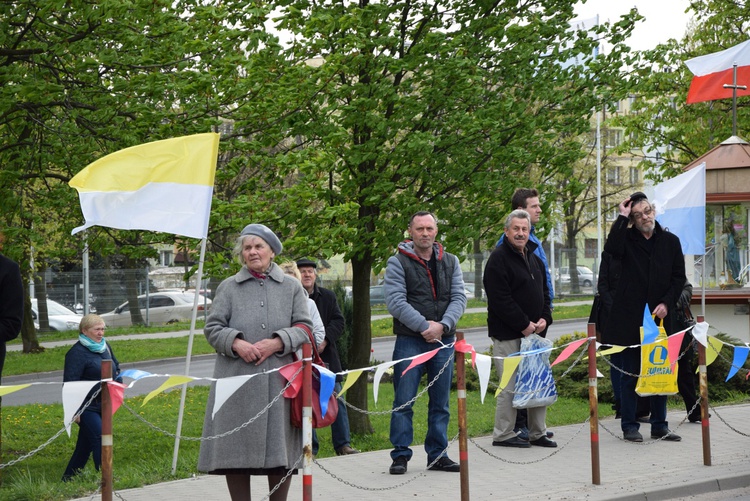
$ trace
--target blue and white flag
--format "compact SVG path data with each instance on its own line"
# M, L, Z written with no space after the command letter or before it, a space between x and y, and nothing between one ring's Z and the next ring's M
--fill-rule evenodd
M705 249L706 229L705 225L706 195L706 166L705 162L686 172L655 186L652 202L656 209L656 219L661 225L680 238L683 254L704 255Z

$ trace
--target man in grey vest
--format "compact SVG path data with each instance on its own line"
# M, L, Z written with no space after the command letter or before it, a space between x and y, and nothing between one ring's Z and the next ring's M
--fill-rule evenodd
M462 272L457 257L445 252L441 244L434 242L438 232L437 220L433 214L422 211L412 215L408 228L410 238L400 243L396 254L387 261L384 286L386 305L393 318L393 329L396 339L392 360L404 360L393 367L394 400L390 428L390 439L393 444L391 474L404 474L412 454L411 446L413 439L413 402L406 404L416 396L422 375L426 372L429 382L435 380L428 390L429 402L427 422L428 426L424 446L427 456L427 464L432 470L458 472L461 468L445 454L448 445L447 430L450 417L449 400L453 366L453 348L440 349L430 360L402 374L412 361L405 359L454 343L456 325L467 306Z

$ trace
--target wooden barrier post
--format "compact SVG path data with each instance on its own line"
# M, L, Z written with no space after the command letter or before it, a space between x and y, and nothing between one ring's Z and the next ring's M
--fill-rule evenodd
M312 350L311 344L307 343L302 346L303 354L303 383L302 387L303 395L303 417L302 424L304 460L303 469L303 501L312 501L312 466L313 462L312 443ZM292 481L289 478L285 481Z
M101 365L101 417L102 421L101 448L101 497L102 501L112 501L113 497L113 445L112 422L112 405L109 391L108 382L112 381L112 360L102 360Z
M703 455L704 466L711 466L711 454L710 439L709 420L708 397L707 369L706 362L706 347L697 342L698 351L699 373L699 384L701 403L701 419L702 433ZM704 316L697 316L697 322L704 322Z
M465 367L465 353L455 351L456 362L457 392L458 426L459 430L459 454L461 501L469 501L469 469L467 439L467 417L466 394ZM456 333L456 341L464 341L464 333L460 331Z
M598 398L597 375L596 352L596 324L590 322L587 327L588 336L589 340L588 345L588 365L589 387L590 427L591 460L592 474L592 483L595 485L600 485L600 466L599 443L598 418Z

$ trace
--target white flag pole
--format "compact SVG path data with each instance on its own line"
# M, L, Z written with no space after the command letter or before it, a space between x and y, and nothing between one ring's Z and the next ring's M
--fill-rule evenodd
M203 268L206 244L205 236L201 241L200 255L195 290L188 345L186 358L185 375L189 376L191 358L195 329L200 285L202 281ZM181 398L178 416L173 456L172 471L172 475L176 474L177 463L184 411L186 397L187 383L182 385Z

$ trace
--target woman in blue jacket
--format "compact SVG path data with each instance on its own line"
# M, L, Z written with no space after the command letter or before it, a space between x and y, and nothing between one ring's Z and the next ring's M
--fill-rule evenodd
M102 360L112 360L112 378L121 383L119 364L110 347L104 338L105 324L101 316L90 314L82 318L79 327L79 339L66 354L63 381L67 382L78 381L102 381L101 364ZM100 470L101 460L101 443L102 425L100 385L95 385L87 396L82 406L83 410L75 420L79 427L79 433L75 449L62 477L62 481L68 481L83 470L89 458L93 454L95 470ZM95 393L96 395L88 406L86 405Z

